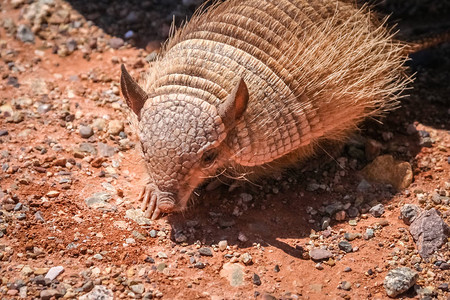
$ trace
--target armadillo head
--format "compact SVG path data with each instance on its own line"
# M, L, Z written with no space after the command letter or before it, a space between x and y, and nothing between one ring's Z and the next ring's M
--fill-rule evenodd
M146 187L151 190L151 197L156 198L156 210L167 213L185 209L190 196L195 188L205 180L215 175L218 170L226 164L230 155L224 142L228 132L245 111L248 100L248 90L242 78L233 91L218 108L201 99L185 94L166 94L155 96L149 96L132 78L122 65L121 88L128 105L139 118L139 137L142 147L143 155L149 174L150 181Z

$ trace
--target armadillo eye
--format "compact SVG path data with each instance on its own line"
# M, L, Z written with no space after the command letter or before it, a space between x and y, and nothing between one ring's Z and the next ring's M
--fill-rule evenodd
M207 167L213 164L217 156L218 153L216 149L211 149L213 150L206 151L203 155L201 159L203 166Z

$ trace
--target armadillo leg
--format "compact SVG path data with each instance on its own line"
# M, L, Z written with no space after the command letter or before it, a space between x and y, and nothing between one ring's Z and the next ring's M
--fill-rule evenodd
M152 189L148 186L146 186L141 192L139 196L139 200L142 200L142 204L141 208L144 212L144 216L149 219L152 215L152 219L156 219L160 213L156 206L157 202L157 197L156 195L152 193Z
M151 218L152 220L156 220L160 215L161 213L159 208L157 207L156 207L153 213ZM153 202L156 202L156 198L155 196L155 201Z

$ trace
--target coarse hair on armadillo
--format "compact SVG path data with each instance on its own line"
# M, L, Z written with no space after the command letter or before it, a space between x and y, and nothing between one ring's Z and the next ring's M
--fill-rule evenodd
M280 167L311 155L323 141L342 141L367 117L375 118L396 107L404 89L411 80L404 66L407 55L405 44L396 40L392 31L385 24L386 18L380 20L368 6L357 7L352 1L318 0L230 0L225 2L216 2L207 8L199 10L185 25L173 32L144 80L142 87L149 95L176 92L191 94L217 107L234 88L237 78L242 78L247 84L250 97L244 116L236 125L235 132L238 142L229 146L233 154L233 168L243 173L255 167L261 170ZM269 148L258 154L258 149L263 147L261 141L273 141ZM251 143L242 143L238 140L241 134L251 136ZM250 162L250 157L256 159L259 163Z

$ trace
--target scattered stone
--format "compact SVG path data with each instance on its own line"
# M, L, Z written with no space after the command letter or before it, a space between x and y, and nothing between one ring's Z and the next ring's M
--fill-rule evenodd
M344 272L350 272L353 270L349 267L345 267Z
M242 261L245 265L249 265L252 264L252 256L248 253L244 253L241 257L241 263Z
M418 273L406 267L403 267L391 270L390 270L386 276L384 282L384 287L388 296L393 298L405 292L415 284L418 278Z
M117 207L112 204L108 203L112 196L109 193L105 192L96 192L98 193L94 193L91 197L85 199L85 203L86 203L88 207L95 209L96 209L103 211L116 211Z
M50 279L52 281L57 277L64 271L64 267L61 266L51 267L50 269L45 276L46 279Z
M358 185L357 187L357 191L362 192L366 192L372 187L370 183L364 179L362 179Z
M339 287L341 289L347 291L351 290L352 285L351 283L347 281L343 281Z
M83 125L80 125L79 128L79 133L81 137L86 139L90 137L94 134L92 127Z
M382 148L382 144L375 140L371 139L367 139L365 145L365 156L368 161L372 161L374 159L378 156L379 156Z
M142 210L138 209L128 209L125 214L125 218L126 218L130 219L134 221L139 225L148 225L152 224L152 221L144 216L144 212ZM153 230L151 230L150 232L150 236L151 234ZM156 232L155 230L155 236L153 237L156 237Z
M348 253L351 252L352 252L353 248L351 244L347 241L343 240L344 241L340 241L338 245L339 249L340 249Z
M383 155L375 158L372 163L371 163L364 168L362 172L368 180L379 182L391 185L398 190L406 189L411 183L413 178L413 174L411 166L408 162L401 161L397 161L390 155Z
M199 254L203 256L211 256L209 257L213 256L213 252L212 252L211 248L205 247L198 249Z
M227 241L225 240L223 240L219 242L218 245L219 250L223 252L224 251L227 249L228 245Z
M58 294L59 295L60 295L59 291L58 291L55 289L45 289L47 290L42 290L40 293L40 299L45 300L49 300L53 297L56 298Z
M109 43L110 47L114 49L118 49L124 45L124 40L120 38L111 38L109 41Z
M406 225L410 225L419 214L420 214L421 210L419 207L413 204L406 204L404 205L403 205L400 211L400 217Z
M107 157L112 157L116 152L116 148L104 143L100 142L97 145L99 155L104 158Z
M44 103L45 104L40 104L37 109L38 113L43 114L47 113L48 112L52 109L52 104Z
M361 238L361 234L359 233L355 233L347 232L344 234L344 238L349 241L352 241L358 238Z
M220 276L226 278L229 282L231 286L235 287L240 286L244 284L244 266L238 263L232 263L228 262L223 265L221 272L220 270Z
M317 248L310 250L309 254L312 260L318 261L325 260L332 257L333 255L330 251L323 249Z
M108 133L114 136L120 135L119 134L120 132L124 130L124 126L122 121L116 120L111 120L108 125Z
M375 217L381 217L384 213L385 212L384 205L382 204L378 204L369 209L369 213L370 213Z
M370 228L367 228L365 233L364 235L364 239L367 240L368 240L374 237L374 230Z
M60 192L58 191L52 190L54 191L50 191L45 195L50 198L55 198L59 196L60 194Z
M346 217L346 212L343 210L336 212L335 216L335 220L338 221L344 221Z
M134 284L136 285L131 285L130 288L135 294L143 294L145 290L145 288L143 284Z
M253 284L257 285L258 286L262 285L261 284L260 276L255 273L254 273L252 277L252 280Z
M96 285L90 292L78 298L80 300L99 300L97 299L106 300L112 300L114 299L114 295L112 291L105 286L101 285Z
M35 38L34 34L29 26L24 24L22 24L18 26L17 31L16 38L25 43L34 43L35 39Z
M423 212L412 221L410 228L410 232L413 238L416 243L419 253L422 258L428 258L432 253L440 248L447 240L450 235L450 228L442 219L439 213L436 209L432 208L432 209Z

